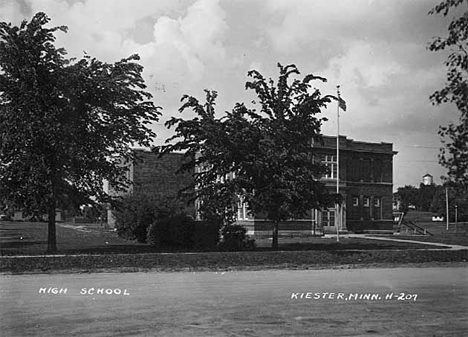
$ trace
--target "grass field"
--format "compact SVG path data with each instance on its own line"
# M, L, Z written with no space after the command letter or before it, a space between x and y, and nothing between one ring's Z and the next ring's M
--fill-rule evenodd
M57 232L57 241L58 251L63 254L74 254L82 252L97 253L128 252L136 251L143 252L151 247L132 241L128 241L118 237L114 231L100 226L96 224L57 224L56 228ZM0 224L0 243L1 255L34 255L43 254L47 249L47 223L37 222L16 222L2 221Z
M258 240L256 251L234 252L193 252L189 254L182 252L161 253L154 250L152 246L122 239L113 231L96 225L59 224L57 228L58 256L44 256L47 246L47 223L13 222L0 222L0 272L22 273L26 272L39 273L99 272L108 271L128 272L143 271L175 271L287 269L317 269L339 266L357 267L362 268L373 265L384 266L398 266L404 264L427 264L453 262L466 262L468 258L468 250L451 251L447 249L431 250L423 249L435 247L423 244L382 241L359 238L342 238L338 243L334 237L326 238L280 238L279 251L271 251L271 241L267 239Z
M402 239L412 240L424 242L433 242L447 244L459 245L463 245L468 246L468 223L450 224L448 230L445 223L439 222L417 222L417 225L431 233L432 235L423 236L419 235L414 235L409 231L405 231L403 228L399 235L394 235L395 238Z
M155 252L154 248L146 244L140 244L134 241L127 241L118 237L115 232L95 224L82 225L60 224L57 227L57 246L60 254L101 254L124 253L146 253ZM0 225L0 237L1 255L43 255L47 248L47 224L38 222L12 222L2 221ZM311 238L279 238L279 249L285 251L316 250L344 250L421 249L431 247L420 244L378 241L356 238L341 238L340 242L336 242L336 238L326 238L315 237ZM271 250L271 240L267 239L257 240L257 250L264 251Z
M447 224L444 222L435 222L431 221L433 215L431 212L427 212L410 210L405 216L405 220L413 221L420 227L427 230L432 236L428 235L426 236L416 235L402 225L401 232L394 236L400 239L414 240L424 242L432 242L457 245L463 245L468 246L468 222L449 223L447 231ZM398 230L398 226L394 226L395 234Z

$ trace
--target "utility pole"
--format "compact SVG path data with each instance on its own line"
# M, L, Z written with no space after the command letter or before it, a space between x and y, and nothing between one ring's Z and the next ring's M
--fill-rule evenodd
M458 222L458 207L459 206L455 205L455 232L457 232Z
M449 206L448 193L448 189L447 186L445 190L446 194L446 229L448 232L449 228Z

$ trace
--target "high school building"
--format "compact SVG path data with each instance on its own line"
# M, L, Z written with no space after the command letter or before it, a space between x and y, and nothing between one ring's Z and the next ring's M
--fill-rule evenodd
M193 176L191 172L186 173L176 174L184 160L184 154L180 153L169 153L160 158L158 155L148 150L139 149L135 149L137 158L137 162L129 165L126 177L133 183L125 193L132 193L155 194L162 196L172 197L177 195L179 191L189 185L193 181ZM115 226L115 218L111 209L107 211L108 224L111 228ZM114 193L107 185L106 187L108 193ZM195 211L193 207L193 216L195 216Z
M329 169L329 173L321 178L332 194L336 193L338 181L338 189L344 200L342 205L324 210L312 210L304 219L293 219L280 223L279 230L284 234L312 234L335 233L338 227L340 232L393 232L393 216L392 212L393 194L393 157L396 153L391 143L374 143L355 141L344 136L339 137L339 166L337 160L337 137L323 136L323 143L315 143L316 154ZM248 229L249 234L257 236L270 235L272 226L271 221L255 218L250 215L246 206L241 203L238 207L237 223L241 224Z
M393 217L392 212L393 192L393 157L396 153L391 143L374 143L355 141L344 136L339 137L339 165L337 161L337 146L336 137L323 136L323 142L312 144L316 149L317 156L328 166L330 172L321 179L332 193L336 193L339 166L339 191L345 201L338 207L321 210L312 210L304 219L293 219L280 223L280 233L287 234L312 234L335 233L338 225L339 231L363 232L376 231L393 231ZM190 183L193 178L190 172L179 176L175 174L183 160L183 154L177 153L168 154L160 158L152 152L139 150L140 162L131 166L128 177L134 182L133 192L142 191L161 194L172 195ZM246 205L241 203L238 207L236 222L246 227L250 235L260 236L271 235L272 225L270 221L252 217Z

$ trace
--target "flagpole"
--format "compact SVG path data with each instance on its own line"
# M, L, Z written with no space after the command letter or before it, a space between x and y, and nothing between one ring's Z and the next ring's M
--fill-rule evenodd
M340 132L339 123L340 98L340 85L337 85L337 94L338 98L337 111L337 129L336 150L337 166L336 185L336 192L338 196L339 194L339 174L340 170L339 161L339 136ZM340 206L337 202L336 207L336 215L337 219L336 223L337 229L337 241L339 241L339 233L341 222L341 217Z

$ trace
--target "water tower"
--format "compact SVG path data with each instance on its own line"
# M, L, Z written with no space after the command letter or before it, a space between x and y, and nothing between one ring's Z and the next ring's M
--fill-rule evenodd
M422 181L424 185L429 186L427 185L432 185L433 183L433 176L428 173L426 174L422 177Z

